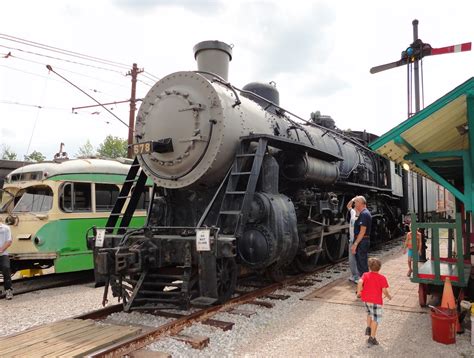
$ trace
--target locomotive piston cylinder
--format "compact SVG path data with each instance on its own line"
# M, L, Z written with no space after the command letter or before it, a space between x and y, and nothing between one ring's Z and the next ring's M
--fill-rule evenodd
M300 181L309 182L322 185L329 185L335 182L339 176L339 168L336 164L329 162L303 154L292 154L284 153L286 154L283 158L281 167L283 176L288 179L294 181Z

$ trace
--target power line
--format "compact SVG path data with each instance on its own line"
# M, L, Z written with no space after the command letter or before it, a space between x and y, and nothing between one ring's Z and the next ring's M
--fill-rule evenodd
M118 120L128 128L129 126L124 122L117 116L112 112L104 106L98 101L93 97L88 94L83 90L73 83L58 73L54 71L50 65L47 65L48 70L52 72L83 93L90 98L95 102L100 105L108 112L114 117Z
M145 81L138 79L137 80L137 81L142 83L150 87L154 86L152 85L154 84L151 84Z
M118 73L122 75L123 75L123 73L117 70L110 69L103 67L87 64L80 62L61 58L47 55L38 53L36 52L24 50L19 48L15 48L3 45L0 45L0 47L6 48L12 50L20 51L26 53L34 55L62 61L66 62L80 65L84 66L103 70Z
M160 80L160 78L152 74L147 71L144 71L144 74L146 74L150 76L151 77L156 81Z
M56 107L42 106L40 105L23 103L15 101L4 100L0 100L0 104L16 105L20 106L31 107L39 109L52 110L69 110L66 108L60 108Z
M88 78L94 79L106 83L121 87L128 88L128 86L127 86L113 82L108 81L97 77L91 76L75 71L74 71L60 67L57 67L57 68L67 72L71 73ZM46 63L32 60L17 56L10 53L9 57L21 60L27 62L38 64L46 67Z
M0 64L0 67L3 67L12 70L20 72L26 74L46 79L50 79L52 81L59 82L57 83L62 83L62 82L56 79L45 76L35 73L23 70L13 67L5 65ZM88 88L87 90L91 92L104 94L110 97L116 97L116 95L112 95L112 94L97 90L97 89Z
M29 40L24 39L14 36L0 33L0 38L9 41L14 42L33 47L48 51L54 52L73 57L81 58L88 61L95 62L123 69L129 69L129 65L119 62L105 59L98 57L85 54L56 47L52 46ZM149 80L156 81L160 78L148 72L144 72L151 77Z
M28 40L5 34L0 34L0 38L10 41L20 43L25 45L63 54L68 56L80 58L90 61L105 64L112 66L125 68L129 68L129 65L114 61L104 59L97 57L84 54L51 46Z

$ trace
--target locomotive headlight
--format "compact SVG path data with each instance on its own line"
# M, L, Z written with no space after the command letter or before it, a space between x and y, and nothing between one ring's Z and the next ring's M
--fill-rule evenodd
M402 166L404 170L409 171L410 169L410 165L409 167L408 163L403 163Z

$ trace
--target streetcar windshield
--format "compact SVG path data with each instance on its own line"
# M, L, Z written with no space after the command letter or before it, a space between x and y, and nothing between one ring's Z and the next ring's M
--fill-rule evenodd
M13 212L18 213L30 212L35 213L45 212L49 211L52 207L53 199L53 193L50 187L44 186L34 186L26 189L21 197L14 207Z
M4 194L1 196L2 198L0 209L0 213L3 213L8 212L8 208L14 199L16 197L6 189L0 189L0 194Z

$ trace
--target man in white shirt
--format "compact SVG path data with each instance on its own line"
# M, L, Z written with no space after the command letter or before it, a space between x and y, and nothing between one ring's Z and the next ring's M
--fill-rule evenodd
M0 267L3 277L5 291L6 295L5 297L8 301L13 298L12 283L11 276L10 263L8 254L7 249L12 244L12 240L11 231L9 226L4 224L0 220Z
M359 277L355 256L352 252L351 248L354 242L354 224L357 218L357 214L354 208L355 202L354 203L355 197L349 201L347 205L348 213L347 220L349 223L349 249L348 258L351 275L348 280L357 284Z

